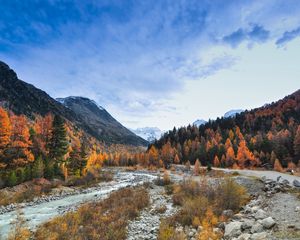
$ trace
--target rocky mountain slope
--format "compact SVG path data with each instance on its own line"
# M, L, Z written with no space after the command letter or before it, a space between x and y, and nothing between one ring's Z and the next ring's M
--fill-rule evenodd
M44 116L48 113L56 114L61 116L83 130L89 135L94 137L98 140L108 143L117 143L135 145L147 145L147 141L135 135L110 116L107 111L98 109L96 104L91 104L92 100L78 102L78 100L74 102L67 107L49 96L47 93L19 79L16 73L6 64L0 61L0 105L12 111L17 114L23 114L33 119L35 115L40 115Z
M76 113L77 117L78 115L85 125L89 125L94 131L97 136L103 140L109 142L114 142L126 144L132 144L147 145L148 142L141 138L137 136L125 127L115 119L102 107L97 105L94 101L84 97L73 97L61 98L56 99L66 107Z

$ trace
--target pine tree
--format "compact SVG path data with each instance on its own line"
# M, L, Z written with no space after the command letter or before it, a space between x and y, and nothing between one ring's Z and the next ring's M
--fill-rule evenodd
M55 116L53 121L52 130L52 135L50 140L49 153L50 161L50 165L53 164L55 169L59 169L59 167L64 161L65 163L65 158L64 158L68 150L68 146L67 135L64 121L60 116L56 115ZM55 172L56 175L59 172Z
M8 185L11 186L11 187L16 185L17 183L17 178L16 173L14 170L10 172L8 180Z
M41 156L40 156L34 161L32 169L32 177L35 178L40 178L44 177L44 170L45 168L43 160Z

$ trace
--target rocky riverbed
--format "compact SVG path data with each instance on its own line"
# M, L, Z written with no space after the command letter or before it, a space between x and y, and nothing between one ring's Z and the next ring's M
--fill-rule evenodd
M155 174L144 171L134 172L116 171L113 181L106 183L101 183L94 187L82 190L75 190L69 193L64 191L60 194L51 196L40 197L31 202L11 205L1 208L0 217L0 236L5 237L10 229L10 224L14 219L17 213L17 209L21 210L30 228L33 229L38 225L45 222L54 217L62 214L68 211L76 209L79 206L84 203L92 201L97 201L106 197L112 192L126 187L140 185L146 182L150 182L157 178Z

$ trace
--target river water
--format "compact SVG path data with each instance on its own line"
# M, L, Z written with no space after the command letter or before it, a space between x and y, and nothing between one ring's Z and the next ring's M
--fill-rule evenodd
M29 228L34 229L38 225L47 221L56 216L63 214L63 212L67 211L83 203L95 200L102 199L106 197L112 192L122 188L131 186L140 185L145 182L149 182L154 180L157 176L144 172L126 172L120 171L116 173L112 182L105 183L101 183L96 187L91 188L90 191L84 191L84 193L80 193L73 195L64 197L60 199L47 202L44 202L30 206L21 207L20 209L24 215L23 216L27 221ZM10 230L10 226L11 222L15 219L16 215L16 210L0 214L0 239L5 239Z

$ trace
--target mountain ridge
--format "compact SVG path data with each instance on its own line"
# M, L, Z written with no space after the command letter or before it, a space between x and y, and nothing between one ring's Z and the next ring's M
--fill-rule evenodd
M86 132L86 133L100 141L104 141L109 144L112 143L147 146L147 142L139 137L133 134L127 129L128 133L122 139L122 134L118 134L118 133L110 135L101 134L98 130L93 128L86 120L83 116L75 112L74 109L67 108L66 106L54 99L44 91L35 87L35 86L19 79L15 71L10 68L6 63L0 61L0 105L10 110L16 114L19 115L23 114L32 119L34 119L36 115L44 116L49 113L61 116ZM119 122L117 129L106 129L105 133L117 132L120 128L122 133L127 132ZM111 121L116 121L113 117L109 118L107 114L106 115ZM117 138L113 137L117 135Z

